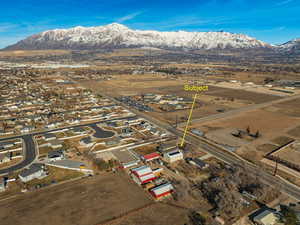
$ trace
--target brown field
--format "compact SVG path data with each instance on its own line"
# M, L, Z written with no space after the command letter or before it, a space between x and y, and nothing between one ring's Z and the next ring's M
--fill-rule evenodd
M173 94L182 97L186 97L192 99L194 94L193 92L185 92L182 85L187 84L186 78L178 79L178 80L159 75L124 75L112 80L98 82L92 81L82 82L82 85L97 92L106 94L110 96L115 97L130 95L139 95L147 93L153 93L166 95L167 94ZM203 93L198 96L196 108L194 109L193 118L199 118L218 113L217 110L221 109L227 111L233 109L239 108L253 104L271 101L279 98L279 97L270 95L240 90L235 90L213 86L209 86L209 91ZM168 113L158 110L154 112L148 113L152 116L165 122L174 123L177 116L178 122L184 122L190 110L180 110L173 112L168 112Z
M129 57L138 56L142 56L144 55L146 51L142 49L116 49L109 53L101 54L97 54L97 56L106 58L121 57Z
M234 128L246 129L249 126L252 131L255 132L259 130L262 135L263 139L271 139L275 138L279 135L291 128L300 123L300 118L290 117L289 116L274 112L270 112L260 109L252 111L243 113L238 115L231 118L221 119L214 121L210 122L206 122L200 125L199 126L195 125L196 127L200 127L205 125L211 127Z
M156 152L158 145L159 144L151 144L149 145L148 145L140 147L134 149L135 152L142 155L150 154L151 153Z
M257 146L257 147L256 149L261 152L267 154L277 149L279 147L277 146L272 144L266 143L268 144L264 144Z
M186 210L169 205L161 203L158 203L151 205L148 207L131 214L106 224L115 225L165 225L169 224L176 225L180 225L187 224L189 220L188 219Z
M282 159L292 163L296 165L300 165L300 160L299 162L300 156L300 151L293 148L294 147L289 146L287 147L282 149L272 154L272 155L277 156Z
M289 143L290 142L294 140L295 139L293 139L289 137L283 136L279 136L272 140L272 142L280 146L282 146Z
M300 137L300 126L295 127L297 128L291 129L292 130L288 131L288 135L289 134L296 137Z
M270 95L259 93L252 92L243 90L227 89L224 88L225 90L212 93L211 95L216 96L223 97L232 98L249 101L257 104L274 100L279 99L279 97L277 96ZM207 94L210 95L209 91Z
M89 225L100 224L110 220L122 214L135 209L143 207L151 202L148 195L138 186L132 182L123 174L108 174L84 179L79 181L67 183L60 185L25 194L16 198L1 202L0 203L1 210L0 213L1 224L10 225L16 224L23 225L51 225L55 224L72 225Z
M300 117L300 99L298 98L293 100L284 102L274 105L274 107L276 107L278 112L291 116L298 117Z
M203 131L207 131L207 136L208 136L218 143L223 144L232 145L233 138L230 135L230 129L240 129L245 130L249 125L251 133L256 133L254 132L259 131L261 135L258 139L255 139L251 142L239 145L241 147L235 152L244 158L255 163L259 161L268 153L279 147L279 144L284 143L288 140L290 140L289 137L283 138L283 136L286 136L288 131L293 128L297 126L300 122L300 118L290 116L280 113L267 111L263 109L255 110L239 114L230 118L219 119L214 121L204 122L201 124L192 124L192 127L196 127ZM214 128L221 132L223 131L228 133L222 134L216 135L219 133L214 131ZM209 135L211 131L214 135L213 136ZM234 139L239 139L234 137ZM226 136L228 137L226 140Z
M25 51L20 50L16 51L0 51L0 58L3 57L16 57L33 56L50 55L63 55L71 53L69 52L71 51L63 50L27 50Z
M183 85L187 84L187 80L184 80L185 78L178 80L168 78L168 77L156 75L143 75L142 77L139 75L124 75L112 80L106 81L97 82L93 81L82 82L83 85L96 91L103 92L114 97L125 95L138 95L147 93L168 94L175 94L179 96L192 98L194 93L190 92L183 91ZM260 103L274 100L279 98L278 96L274 96L265 94L233 89L217 87L215 86L209 86L209 90L204 95L227 98L232 98L250 103Z

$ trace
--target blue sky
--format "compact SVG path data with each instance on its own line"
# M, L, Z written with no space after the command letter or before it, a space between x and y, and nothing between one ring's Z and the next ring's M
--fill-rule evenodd
M191 31L217 31L222 30L237 33L243 33L264 41L274 44L282 43L292 39L300 37L300 0L145 0L109 0L105 1L97 0L6 0L1 2L0 15L0 48L16 42L28 36L45 30L59 28L67 28L75 26L97 26L117 22L134 29L150 29L164 31L184 30Z

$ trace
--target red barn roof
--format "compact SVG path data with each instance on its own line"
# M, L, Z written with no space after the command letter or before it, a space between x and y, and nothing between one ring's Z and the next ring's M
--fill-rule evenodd
M144 159L142 160L149 161L160 158L160 154L156 153L158 152L152 152L154 153L147 154L141 157Z

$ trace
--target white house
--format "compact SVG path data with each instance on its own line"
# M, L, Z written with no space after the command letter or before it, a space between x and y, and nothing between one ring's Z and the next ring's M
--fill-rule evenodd
M50 146L53 148L62 148L63 147L62 143L64 142L57 140L51 140L53 141L49 141Z
M90 147L94 145L94 143L91 138L92 137L84 137L86 138L82 138L80 141L80 145L87 147Z
M49 161L54 162L54 161L63 160L65 158L64 154L62 150L57 150L59 151L51 151L48 153L48 157Z
M6 183L4 178L1 178L0 181L0 192L2 192L6 190Z
M0 154L0 164L3 163L10 162L11 158L11 153L3 153L5 154Z
M268 209L264 209L266 210L259 211L259 213L253 217L253 222L258 225L274 225L278 223L278 217L273 210Z
M57 137L53 134L51 133L47 133L43 135L43 138L45 141L49 141L57 139L55 138Z
M25 183L30 181L36 178L40 178L46 175L44 170L44 166L43 164L39 164L35 163L37 164L33 164L28 168L23 170L19 175L20 180Z
M33 126L26 126L22 128L19 130L23 133L27 133L34 130L36 128Z
M175 162L179 160L182 160L183 158L183 153L178 149L176 149L174 150L163 154L163 158L166 162L171 163Z

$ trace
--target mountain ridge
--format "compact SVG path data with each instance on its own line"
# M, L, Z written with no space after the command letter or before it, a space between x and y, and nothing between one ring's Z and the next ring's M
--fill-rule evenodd
M56 49L72 49L77 50L103 48L141 47L173 48L184 49L241 49L264 48L273 48L273 46L269 44L243 34L238 34L220 31L218 32L198 32L176 31L169 31L141 30L133 30L121 24L115 23L114 23L103 26L87 27L79 26L67 29L57 29L45 31L28 37L27 38L5 48L3 50L33 50Z

